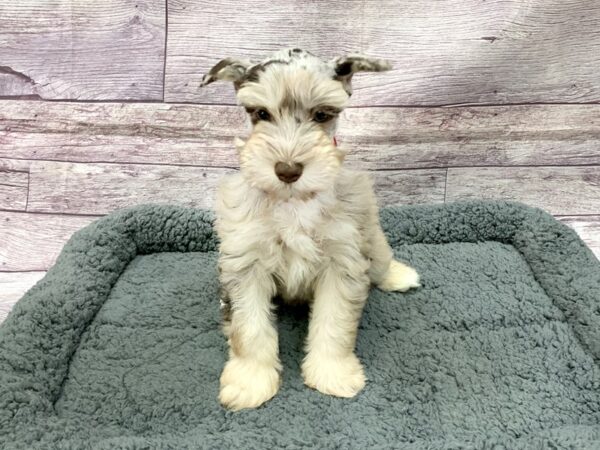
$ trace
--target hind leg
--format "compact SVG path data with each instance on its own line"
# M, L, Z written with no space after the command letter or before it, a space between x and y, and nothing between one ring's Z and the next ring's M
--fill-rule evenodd
M384 291L396 291L405 292L412 288L420 287L418 273L412 268L400 262L393 259L393 253L381 228L378 222L373 225L371 232L371 244L368 252L368 256L371 261L369 272L370 281Z

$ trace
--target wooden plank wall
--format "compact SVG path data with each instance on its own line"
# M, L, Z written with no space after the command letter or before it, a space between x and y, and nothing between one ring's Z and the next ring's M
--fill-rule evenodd
M578 232L598 256L600 246L600 3L588 0L453 0L434 2L422 0L338 0L330 2L200 0L22 0L18 2L0 1L0 321L19 297L45 273L72 232L116 208L144 202L171 202L210 208L218 178L238 167L232 139L247 132L249 126L230 85L217 83L199 90L200 77L217 61L231 55L257 60L282 47L302 47L328 58L355 51L392 60L395 68L388 73L355 75L351 107L343 113L338 141L349 150L347 164L373 172L381 204L411 204L481 198L516 200L546 209Z

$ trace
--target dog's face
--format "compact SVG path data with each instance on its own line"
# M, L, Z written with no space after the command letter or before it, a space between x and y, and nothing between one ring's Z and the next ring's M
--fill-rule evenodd
M389 69L389 65L384 61L356 56L338 58L331 62L325 62L308 52L297 49L281 50L260 64L253 64L247 61L228 59L221 61L203 78L203 86L219 79L233 81L240 104L246 108L253 126L251 134L245 142L240 139L235 141L240 155L240 168L247 180L254 186L274 197L283 199L294 198L307 199L332 187L345 155L335 144L333 139L339 114L345 107L351 94L351 76L358 71L380 71Z

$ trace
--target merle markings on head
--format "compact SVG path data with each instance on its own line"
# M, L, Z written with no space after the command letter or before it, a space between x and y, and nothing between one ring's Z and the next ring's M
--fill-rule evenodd
M253 125L253 130L246 142L238 139L236 145L240 153L240 165L242 173L255 186L270 193L287 196L310 196L331 186L342 163L344 155L342 151L334 145L332 139L335 133L338 115L346 106L352 92L351 83L354 74L361 71L376 72L389 70L391 66L387 61L358 55L350 55L325 61L307 51L295 48L280 50L258 64L242 59L226 58L218 63L203 77L201 87L220 80L233 82L238 101L247 110Z
M248 82L258 82L261 74L266 71L268 67L277 64L289 65L294 68L314 71L341 82L345 90L351 95L351 80L354 73L359 72L378 72L390 70L391 66L389 62L385 60L358 55L350 55L336 58L331 61L324 61L308 51L297 48L292 49L285 49L275 53L261 62L254 64L248 60L243 59L227 58L220 61L202 78L201 87L219 80L234 82L236 90Z

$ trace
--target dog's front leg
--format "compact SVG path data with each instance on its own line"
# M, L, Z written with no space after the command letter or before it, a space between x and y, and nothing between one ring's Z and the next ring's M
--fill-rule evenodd
M368 293L369 279L366 273L369 264L358 255L344 259L344 265L333 261L327 267L317 281L311 313L307 343L307 353L302 366L305 383L325 394L343 397L353 397L365 386L365 377L361 363L354 353L357 331L361 315Z
M258 265L255 265L244 274L236 273L229 277L224 272L221 277L230 279L223 287L230 303L230 317L226 318L224 329L230 348L228 361L225 366L220 379L221 385L219 399L223 405L233 410L257 407L272 398L279 389L281 367L278 356L278 337L273 321L272 304L271 300L275 290L274 282L269 274Z

